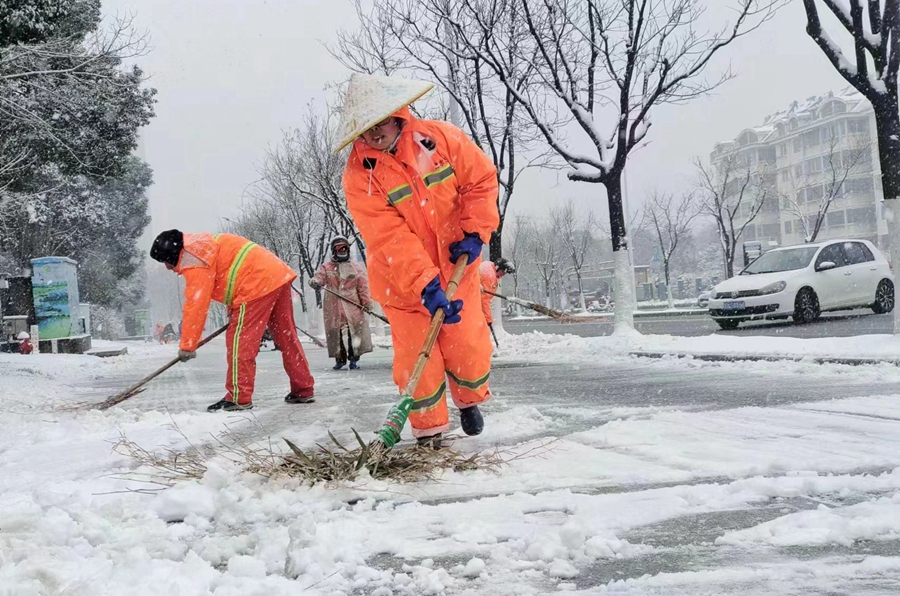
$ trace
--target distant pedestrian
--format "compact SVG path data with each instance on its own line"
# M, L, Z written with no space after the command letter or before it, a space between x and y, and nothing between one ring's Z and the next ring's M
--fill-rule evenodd
M372 351L371 333L366 313L357 307L344 301L330 293L326 292L324 296L323 313L328 351L329 356L335 359L334 370L340 370L349 361L349 368L353 370L358 368L358 361L361 355ZM308 284L315 289L326 288L367 308L372 306L365 267L350 261L350 245L345 237L337 237L331 241L332 259L322 264Z
M486 290L494 293L498 292L500 279L506 274L510 274L515 273L515 268L509 260L501 257L496 262L486 261L482 262L479 269L481 281L482 290ZM492 325L493 321L491 309L491 302L494 297L486 292L482 292L481 300L482 312L489 327L493 334L493 329Z
M162 335L161 340L166 344L175 339L175 333L174 328L171 322L170 322L165 325Z

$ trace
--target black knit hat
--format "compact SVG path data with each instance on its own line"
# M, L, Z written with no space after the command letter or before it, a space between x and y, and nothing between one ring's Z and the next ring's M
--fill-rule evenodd
M502 257L497 259L494 264L497 270L502 272L506 274L514 274L516 270L514 266L510 261Z
M176 229L161 232L154 241L150 251L150 256L155 260L162 263L167 263L173 266L177 266L184 243L183 240L183 233Z

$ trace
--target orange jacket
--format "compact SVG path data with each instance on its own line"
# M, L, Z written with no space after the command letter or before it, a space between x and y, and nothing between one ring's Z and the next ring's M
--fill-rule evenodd
M209 307L212 300L226 304L230 308L263 297L297 277L290 267L269 251L245 238L230 234L184 233L184 248L178 263L174 270L186 279L185 300L182 318L183 322L180 349L190 351L195 350L203 332Z
M464 232L477 233L486 244L499 224L497 201L498 189L496 170L489 158L458 128L445 122L415 119L406 107L393 115L405 121L394 154L373 150L359 140L355 141L344 174L343 183L348 206L367 246L367 265L372 296L383 305L406 310L423 309L420 292L439 274L445 286L454 267L449 261L449 244L464 238Z
M483 261L479 268L482 289L497 293L499 285L499 280L494 262L489 261ZM493 323L491 309L491 301L493 297L489 294L482 292L482 310L487 323Z

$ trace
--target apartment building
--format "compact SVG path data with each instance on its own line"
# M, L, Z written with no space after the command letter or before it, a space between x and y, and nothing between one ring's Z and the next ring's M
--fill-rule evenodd
M709 159L721 176L724 168L742 168L744 173L751 171L756 182L766 190L762 208L745 230L741 241L760 241L765 246L802 244L815 226L816 215L825 200L831 203L816 240L846 237L868 239L883 249L887 248L887 229L880 210L883 199L875 133L874 113L868 101L851 87L837 95L832 93L793 103L787 110L768 116L761 126L745 129L732 141L717 144ZM755 209L746 192L735 219L735 226L743 225ZM740 173L733 173L736 182L726 187L727 200L735 200L740 187Z

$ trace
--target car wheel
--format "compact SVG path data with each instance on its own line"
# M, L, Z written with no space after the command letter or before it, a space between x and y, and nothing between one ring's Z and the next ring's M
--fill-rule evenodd
M798 293L795 300L795 307L793 317L794 324L805 324L815 321L820 315L820 307L818 298L814 291L810 288L803 288Z
M878 314L882 314L892 312L895 304L894 284L889 279L883 279L878 285L876 291L875 300L872 306L872 310Z
M724 319L721 320L716 320L717 324L719 325L721 329L726 330L733 330L739 328L740 320Z

